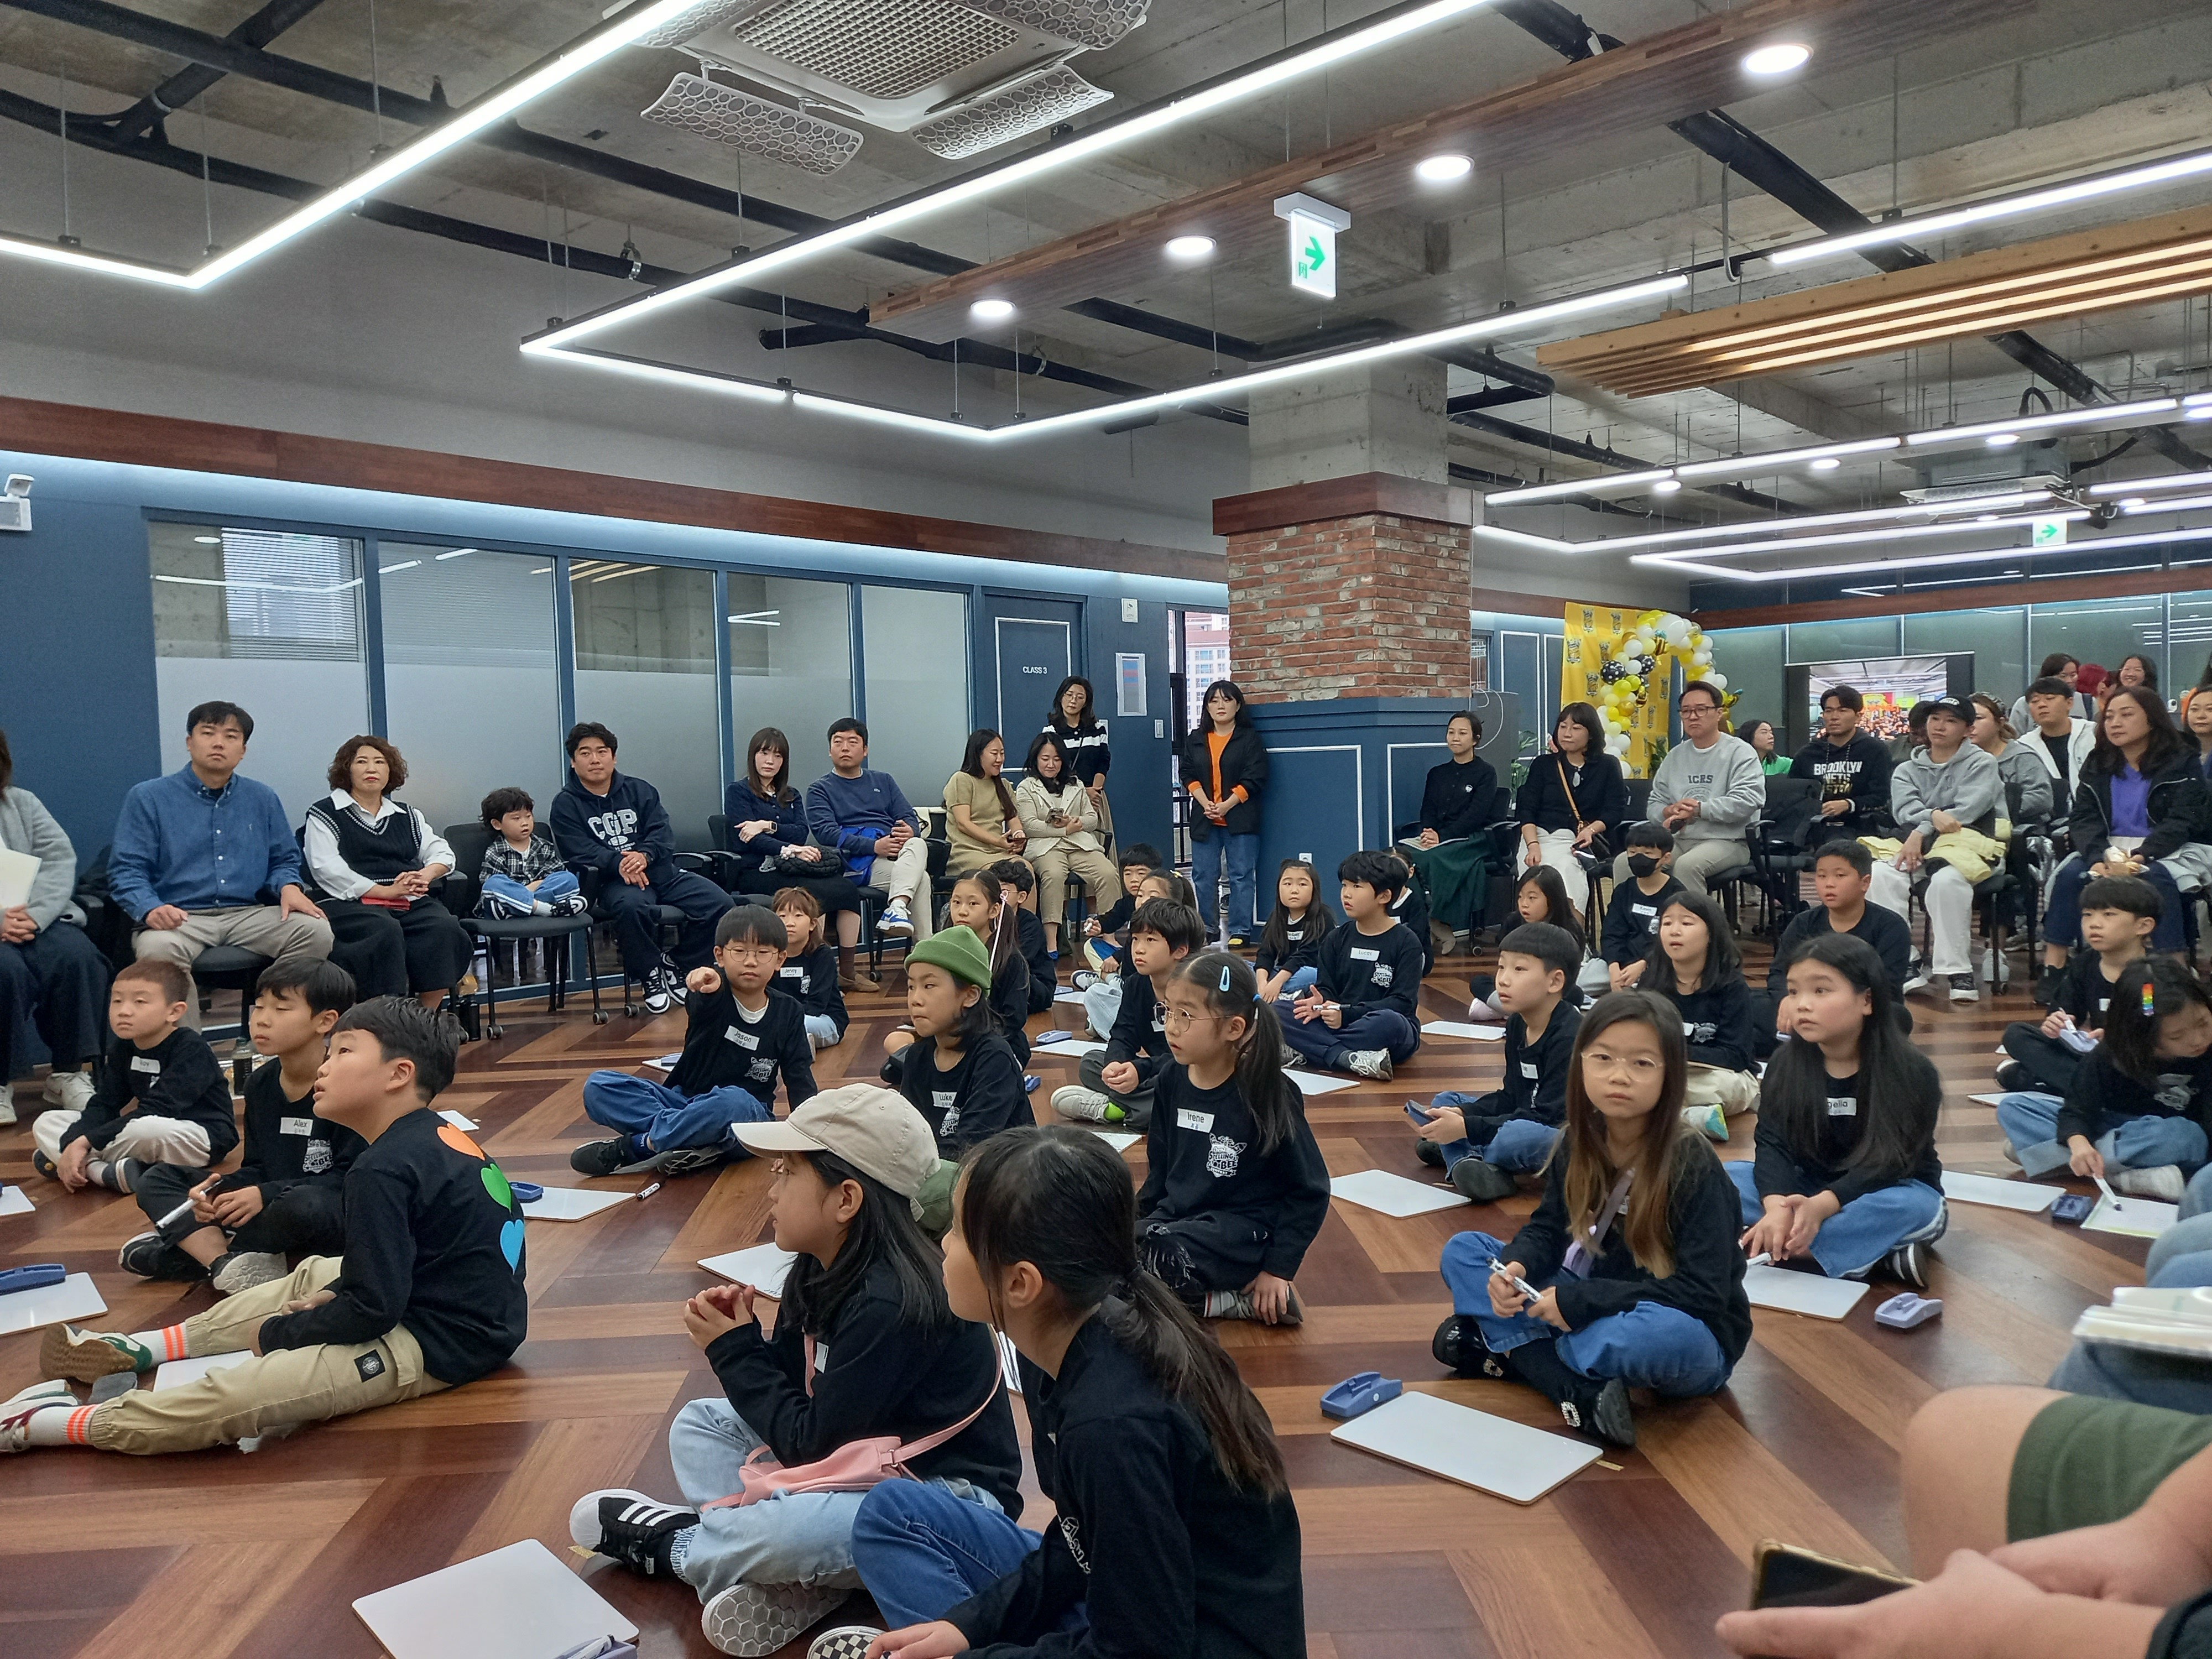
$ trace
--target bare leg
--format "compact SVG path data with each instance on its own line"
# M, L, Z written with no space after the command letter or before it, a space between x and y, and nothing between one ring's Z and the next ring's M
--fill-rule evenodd
M211 1267L228 1249L228 1238L221 1228L210 1225L201 1227L179 1242L178 1248L204 1266Z
M435 1012L445 1000L447 994L443 989L417 993L418 1002L426 1011Z
M1902 1458L1906 1530L1915 1573L1929 1577L1940 1571L1951 1553L1960 1548L1987 1552L2007 1541L2008 1492L2014 1456L2031 1422L2049 1404L2065 1396L2044 1389L1985 1385L1950 1390L1929 1401L1914 1415Z

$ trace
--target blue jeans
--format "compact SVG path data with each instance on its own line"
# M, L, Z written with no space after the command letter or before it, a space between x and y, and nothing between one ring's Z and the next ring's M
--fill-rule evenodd
M1488 1348L1501 1355L1532 1341L1553 1339L1559 1359L1579 1376L1650 1388L1662 1395L1685 1399L1711 1395L1725 1384L1730 1370L1717 1340L1705 1323L1678 1309L1656 1302L1640 1302L1626 1312L1602 1316L1576 1331L1564 1333L1526 1313L1500 1319L1492 1310L1489 1291L1492 1262L1499 1260L1507 1243L1477 1231L1452 1237L1443 1249L1440 1270L1452 1292L1455 1312L1475 1318ZM1546 1278L1536 1285L1542 1290L1555 1281Z
M1258 838L1257 834L1231 834L1211 825L1206 839L1192 841L1193 878L1201 916L1209 933L1217 932L1216 904L1224 845L1226 848L1230 889L1228 920L1231 933L1249 935L1255 933L1255 878Z
M860 1492L785 1493L757 1504L703 1511L699 1525L679 1536L676 1571L705 1601L734 1583L823 1585L852 1589L863 1582L854 1563L854 1522L866 1494ZM742 1464L764 1441L724 1398L701 1398L685 1404L669 1429L669 1449L675 1478L687 1501L696 1507L742 1490ZM1004 1521L995 1498L964 1481L927 1484L901 1481L983 1517Z
M1875 1189L1850 1201L1820 1226L1811 1246L1810 1255L1825 1275L1832 1278L1862 1276L1899 1244L1939 1237L1948 1222L1942 1194L1923 1181L1904 1180ZM1764 1207L1754 1181L1753 1160L1723 1164L1739 1191L1742 1224L1747 1228L1760 1218Z
M773 1115L769 1106L744 1090L728 1085L689 1098L672 1087L623 1073L606 1070L590 1073L584 1086L584 1109L593 1121L619 1132L643 1133L655 1151L716 1146L730 1139L729 1127L738 1121L763 1122ZM750 1155L733 1145L732 1158Z
M2209 1144L2204 1130L2191 1119L2175 1117L2142 1116L2126 1120L2094 1143L2109 1167L2143 1169L2178 1164L2192 1169L2206 1162ZM2015 1092L2002 1096L1996 1108L1997 1120L2026 1173L2033 1178L2066 1168L2071 1158L2068 1147L2054 1138L2062 1102L2057 1096L2039 1092Z
M1511 1174L1531 1174L1545 1167L1561 1132L1558 1127L1528 1120L1512 1120L1498 1126L1488 1139L1481 1143L1465 1139L1441 1145L1440 1149L1446 1170L1465 1156L1477 1156L1498 1169ZM1431 1108L1466 1109L1479 1103L1485 1097L1448 1090L1434 1097Z
M2106 1344L2077 1341L2048 1380L2051 1389L2202 1414L2212 1413L2212 1367L2195 1357L2142 1352ZM2179 1222L2153 1243L2145 1267L2145 1283L2152 1288L2172 1289L2212 1285L2212 1167L2191 1178L2179 1206Z
M1419 1028L1402 1015L1389 1009L1375 1009L1334 1030L1317 1018L1305 1022L1286 1018L1280 1022L1285 1043L1310 1061L1326 1069L1346 1070L1346 1056L1354 1051L1387 1049L1394 1066L1408 1059L1419 1047Z
M896 1480L881 1483L862 1496L850 1528L850 1553L863 1583L891 1630L931 1621L1020 1567L1042 1542L1042 1534L1021 1528L983 1494L981 1502L966 1502L937 1485Z
M579 890L579 880L573 872L562 868L544 877L535 891L513 878L491 873L482 878L482 896L477 913L489 917L515 918L533 915L535 902L553 901Z
M2077 853L2068 857L2056 871L2045 916L2046 942L2072 947L2080 943L2080 894L2091 877L2088 861ZM2185 908L2173 874L2159 861L2148 862L2139 874L2160 893L2162 908L2148 947L2153 952L2177 952L2185 949Z
M1286 1001L1293 1000L1311 988L1317 981L1317 970L1310 966L1300 967L1290 975L1278 997L1279 1000Z

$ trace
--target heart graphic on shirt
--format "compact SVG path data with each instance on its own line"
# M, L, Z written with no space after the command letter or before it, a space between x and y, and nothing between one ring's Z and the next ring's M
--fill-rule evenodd
M518 1217L508 1220L501 1229L500 1242L502 1251L511 1267L519 1269L524 1239L525 1222Z
M479 1172L486 1190L503 1208L512 1208L514 1198L513 1189L508 1180L496 1164L487 1162Z
M441 1127L437 1132L439 1138L447 1145L465 1154L480 1160L485 1160L485 1155L472 1138L448 1123Z

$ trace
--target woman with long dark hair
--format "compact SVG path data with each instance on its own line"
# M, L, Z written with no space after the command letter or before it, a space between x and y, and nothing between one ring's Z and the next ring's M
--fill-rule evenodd
M1786 775L1790 769L1793 757L1780 752L1778 747L1779 732L1771 721L1762 718L1752 718L1736 727L1735 735L1752 746L1764 776Z
M1497 815L1498 788L1495 769L1476 752L1483 732L1480 720L1470 711L1456 710L1448 718L1444 736L1450 759L1431 769L1425 780L1416 836L1399 842L1395 851L1407 862L1427 898L1432 920L1455 933L1472 930L1487 898L1488 827Z
M1058 956L1067 881L1071 874L1084 883L1093 913L1103 913L1121 899L1121 885L1115 866L1105 852L1094 795L1075 775L1066 741L1049 726L1033 738L1013 797L1027 841L1026 859L1036 872L1038 914L1049 953Z
M1194 878L1201 916L1210 933L1224 925L1231 945L1244 945L1257 930L1255 879L1260 807L1268 775L1269 758L1239 686L1225 678L1209 684L1202 702L1204 723L1185 737L1180 754L1181 777L1193 800L1190 824ZM1224 854L1230 889L1226 922L1218 922L1216 908Z
M1547 866L1558 871L1578 912L1589 912L1590 884L1575 855L1584 851L1603 860L1617 849L1607 845L1607 832L1625 821L1627 807L1626 784L1618 760L1606 751L1603 726L1592 704L1578 701L1560 709L1550 750L1532 761L1516 801L1526 866Z
M2179 951L2185 941L2181 893L2212 884L2212 844L2204 841L2207 796L2194 745L2179 732L2155 690L2122 685L2106 696L2094 747L2084 761L2072 805L2070 836L2073 851L2054 878L2046 918L2045 965L2060 969L2080 937L2080 892L2088 879L2105 875L2139 875L2159 890L2164 908L2149 947L2154 951Z
M24 902L0 910L0 1125L17 1121L11 1097L14 1081L27 1078L42 1047L52 1062L43 1099L52 1107L81 1112L93 1097L92 1079L81 1067L99 1056L106 1036L107 963L82 927L86 917L71 898L76 875L76 858L70 838L34 793L13 783L12 756L4 731L0 731L0 848L37 860Z
M860 899L857 886L842 874L841 860L812 843L807 824L803 799L789 782L791 742L781 730L769 726L756 732L746 744L744 775L726 787L725 802L726 850L736 855L736 884L738 891L771 896L787 886L800 885L811 893L825 915L835 918L839 985L845 989L858 989L854 957L860 931Z
M948 814L949 874L955 876L984 869L1001 858L1023 856L1027 840L1012 792L1001 775L1006 754L1004 738L996 732L984 727L969 734L960 768L946 783L943 799Z
M1105 782L1112 763L1106 721L1097 713L1094 690L1087 678L1070 673L1054 692L1052 711L1043 728L1060 740L1072 778L1083 786L1091 800L1102 845L1110 847L1113 824Z

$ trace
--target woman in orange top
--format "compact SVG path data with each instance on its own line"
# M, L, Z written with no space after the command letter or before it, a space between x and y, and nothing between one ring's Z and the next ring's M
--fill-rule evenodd
M1224 849L1230 884L1227 928L1232 944L1243 945L1258 933L1255 906L1260 799L1268 775L1268 757L1239 687L1224 678L1209 684L1204 700L1206 723L1186 736L1180 756L1181 775L1194 800L1191 823L1194 878L1202 915L1209 933L1217 933L1216 901Z

